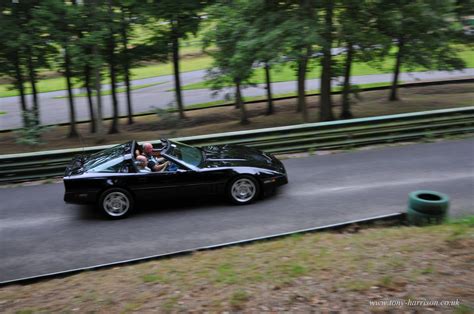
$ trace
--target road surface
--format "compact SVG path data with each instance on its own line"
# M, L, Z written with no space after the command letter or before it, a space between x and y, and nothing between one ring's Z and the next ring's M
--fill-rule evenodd
M447 193L451 198L451 215L458 216L474 213L474 139L381 148L329 155L283 160L289 175L290 183L280 189L277 195L246 206L233 206L222 200L192 201L164 204L158 200L153 204L139 206L141 210L127 219L116 221L103 220L91 207L65 204L63 200L63 185L55 184L0 189L0 282L27 277L189 249L247 239L393 213L406 211L408 192L421 189L429 189Z

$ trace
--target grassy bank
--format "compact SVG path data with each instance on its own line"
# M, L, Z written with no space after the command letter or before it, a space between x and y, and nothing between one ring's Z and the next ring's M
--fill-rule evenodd
M149 64L134 68L131 71L133 81L134 80L173 74L172 63L161 63L159 64ZM181 72L188 72L208 68L212 62L212 58L205 56L198 56L200 57L184 58L181 63L180 68ZM41 92L48 92L62 90L66 90L66 83L64 77L54 77L56 78L43 79L38 82L37 89ZM18 91L11 89L11 85L7 84L0 84L0 97L9 97L18 95ZM31 88L27 85L26 89L26 93L31 94ZM102 84L107 84L111 81L108 79L104 79ZM76 82L73 87L78 88L82 86Z
M378 74L392 73L394 65L394 58L390 57L385 59L383 63L379 65L361 62L354 62L351 75L356 76ZM271 76L272 82L294 81L297 79L294 65L293 66L290 62L278 65L271 71ZM319 65L320 59L311 59L309 70L307 73L307 79L321 78L321 66ZM474 68L474 51L470 50L463 50L460 54L460 56L466 63L466 68ZM259 84L265 82L265 76L264 69L260 68L255 70L255 72L251 79L251 83ZM211 82L207 81L203 81L197 83L185 85L183 89L187 90L209 88ZM422 67L412 68L402 68L402 72L419 71L427 71L427 69ZM343 62L342 57L337 57L336 60Z
M168 82L156 82L158 83L153 83L137 85L132 85L131 88L132 91L160 85ZM116 89L117 93L122 93L126 92L126 87L121 87ZM105 90L100 94L103 96L111 95L112 91L110 90ZM77 93L73 95L75 96L73 97L87 97L87 93ZM68 98L68 96L58 96L53 98L57 99L61 99ZM96 96L96 92L92 92L92 96Z
M187 106L185 108L192 109L207 108L217 106L215 105L231 104L235 103L232 101L220 100ZM379 83L361 84L356 87L361 88L381 87L390 86L390 83L384 83ZM294 97L298 96L296 92L289 92L287 93L283 93L273 94L273 98ZM245 92L243 92L245 101L255 101L260 100L264 101L268 98L265 96L259 96L245 97ZM307 90L306 95L319 93L320 91L318 88L313 90ZM332 92L341 91L342 87L337 86L332 88Z
M80 312L122 313L155 311L162 312L198 311L203 312L242 311L246 312L281 311L301 312L343 310L350 312L359 311L436 311L462 313L472 312L474 305L474 288L472 284L472 266L474 238L474 216L443 225L420 228L402 227L362 229L352 228L341 233L330 232L292 236L279 240L258 243L247 246L200 252L187 256L98 271L87 272L61 279L57 279L29 285L4 287L0 291L0 309L1 313ZM452 301L454 305L444 306L395 307L373 304L385 300L427 300Z

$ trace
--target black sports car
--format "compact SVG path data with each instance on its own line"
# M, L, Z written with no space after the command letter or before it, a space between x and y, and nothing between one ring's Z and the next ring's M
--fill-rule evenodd
M288 183L286 171L282 163L272 155L253 148L236 145L227 145L194 147L162 138L161 144L154 147L167 162L167 167L159 172L144 172L137 159L143 148L135 140L86 156L76 156L66 170L64 178L65 192L64 199L66 203L87 204L96 203L109 218L123 218L131 212L136 201L155 198L211 195L225 194L234 204L246 204L284 184Z

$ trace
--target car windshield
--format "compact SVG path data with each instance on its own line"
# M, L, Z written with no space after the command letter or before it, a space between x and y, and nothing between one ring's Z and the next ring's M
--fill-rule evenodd
M115 160L115 163L122 161L125 150L129 147L130 143L126 143L112 147L96 153L92 154L85 160L84 167L85 170L97 169L99 168L101 169L105 167L98 167L107 163L107 165L105 168L110 165L111 160Z
M170 146L166 150L166 154L170 156L174 157L188 164L198 167L202 162L203 158L201 150L195 147L190 146L182 143L170 141Z

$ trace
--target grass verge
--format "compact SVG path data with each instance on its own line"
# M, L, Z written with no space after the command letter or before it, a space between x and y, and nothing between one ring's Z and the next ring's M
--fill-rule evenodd
M167 82L159 82L155 83L146 84L138 85L132 85L131 90L137 90L146 88L159 85L166 83ZM76 93L78 94L74 94L74 97L87 97L87 93ZM121 93L126 92L126 87L119 87L121 88L117 88L117 93ZM101 93L102 96L110 95L111 94L111 90L106 90ZM58 99L68 98L67 96L58 96L53 98ZM96 96L96 92L92 92L92 96Z
M392 73L393 69L394 59L393 57L387 57L380 66L369 63L359 62L355 62L352 68L351 75L355 76ZM293 81L297 80L295 73L294 66L288 61L287 63L275 66L271 72L272 83L278 82ZM321 68L319 64L319 59L313 59L310 63L310 69L307 73L306 78L309 79L319 78L321 74ZM474 51L466 49L461 52L460 57L466 62L466 68L474 68ZM258 67L255 71L250 81L253 83L258 84L265 83L265 76L264 69ZM190 84L183 86L183 90L188 90L208 88L210 87L210 81L204 81L196 83ZM402 72L423 71L428 71L428 69L422 67L412 68L402 68ZM337 56L336 60L342 58Z
M203 103L186 106L187 109L197 109L208 108L221 105L225 105L234 104L234 101L218 100L211 102ZM379 87L390 86L390 83L374 83L364 84L358 85L358 88L364 88ZM296 97L298 93L294 92L290 92L286 93L273 94L273 98L289 97ZM253 96L251 97L244 97L244 100L247 101L265 100L268 98L265 96ZM320 91L318 88L313 90L307 90L306 95L319 93ZM341 91L342 87L337 86L332 88L332 92ZM399 83L401 84L404 82L402 81Z
M4 313L35 312L91 312L118 313L158 311L163 312L212 312L235 311L253 312L270 311L280 312L345 311L446 311L458 313L468 313L474 309L474 288L472 284L472 266L474 238L474 215L441 225L425 227L381 227L365 229L351 228L337 232L326 232L291 236L278 240L259 242L251 245L231 247L213 251L201 251L188 256L161 260L104 270L86 272L69 277L22 286L11 286L0 289L0 311ZM391 306L382 303L389 300L404 301L450 301L450 305Z
M144 64L131 70L133 80L160 76L173 74L172 62L164 63ZM374 74L389 73L393 70L394 57L387 57L381 64L375 65L368 63L355 62L352 71L352 75L365 75ZM196 55L183 56L180 63L181 72L186 72L207 69L211 67L213 61L210 56ZM272 82L276 82L291 81L296 79L294 70L290 61L276 66L272 71ZM66 83L64 77L57 77L55 78L43 79L39 81L37 87L40 92L48 92L62 90L66 90ZM474 68L474 50L462 47L460 51L460 56L466 63L466 68ZM308 79L320 77L320 68L318 59L313 59L310 64L310 69L307 75ZM18 95L18 91L11 89L11 85L7 84L0 84L0 97L9 97ZM261 83L265 82L265 75L263 69L259 68L255 72L252 79L253 83ZM201 82L184 86L184 89L193 89L208 88L208 82ZM421 68L405 69L402 71L424 71L427 69ZM31 93L31 89L27 85L26 93ZM108 79L104 79L103 83L106 84L111 81ZM81 87L77 83L73 87ZM340 55L336 60L341 59ZM108 76L104 73L104 77Z

